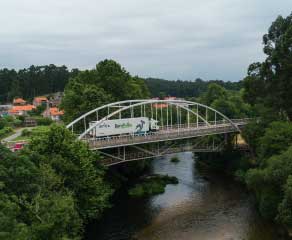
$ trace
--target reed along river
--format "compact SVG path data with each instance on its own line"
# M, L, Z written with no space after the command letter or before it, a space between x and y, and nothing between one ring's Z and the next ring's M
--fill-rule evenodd
M233 181L222 176L215 175L205 170L197 170L192 152L176 154L181 161L178 163L170 163L171 155L164 157L152 160L152 173L167 174L172 176L176 176L179 180L179 184L175 185L167 185L165 193L145 199L132 199L128 197L123 197L115 201L115 206L107 212L102 220L98 222L90 224L86 231L86 240L189 240L277 240L282 239L278 234L274 225L264 222L258 214L252 199L245 189Z

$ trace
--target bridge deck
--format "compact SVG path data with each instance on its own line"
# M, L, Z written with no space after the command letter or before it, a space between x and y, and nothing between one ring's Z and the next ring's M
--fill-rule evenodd
M191 126L185 126L181 128L173 127L172 128L166 127L162 128L160 131L148 133L144 135L134 135L114 136L106 138L100 139L88 138L84 141L87 141L89 145L90 149L95 150L111 148L134 145L156 142L167 141L205 136L217 134L221 134L235 132L239 131L230 123L223 122L225 123L221 123L208 126L206 125L202 125L197 127ZM232 122L240 128L248 123L246 120L240 120Z

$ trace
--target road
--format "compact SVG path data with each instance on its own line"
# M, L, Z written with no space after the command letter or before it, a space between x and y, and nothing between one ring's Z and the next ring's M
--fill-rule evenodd
M11 135L1 140L3 141L0 142L10 142L15 140L13 139L15 139L20 136L21 136L22 132L24 129L29 129L27 130L34 128L32 127L26 127L22 128L19 128L14 130L14 134Z

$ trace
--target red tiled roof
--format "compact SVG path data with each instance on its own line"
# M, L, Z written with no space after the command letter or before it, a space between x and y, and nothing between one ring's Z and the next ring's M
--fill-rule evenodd
M35 96L34 101L39 103L43 101L47 101L46 102L49 100L45 97L36 97Z
M50 115L54 116L63 115L64 113L64 111L60 111L57 107L53 107L51 108L50 109Z
M22 104L27 102L23 99L21 98L17 98L13 100L13 104Z
M13 106L12 109L9 110L9 113L16 113L22 111L31 111L36 108L34 107L36 106L30 105L25 105L21 106Z

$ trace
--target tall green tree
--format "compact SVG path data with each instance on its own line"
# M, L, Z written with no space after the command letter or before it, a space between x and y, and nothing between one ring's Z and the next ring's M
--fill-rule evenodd
M95 70L88 70L81 72L75 77L71 79L65 89L65 96L62 102L62 107L65 111L65 122L69 122L81 115L93 109L110 102L115 101L129 99L137 99L148 98L149 93L144 81L138 77L133 77L118 63L112 60L104 60L97 64Z
M72 134L68 130L61 126L53 125L46 135L42 135L33 139L30 145L17 154L11 152L0 145L0 239L22 240L26 239L37 240L74 239L80 239L84 222L91 218L96 218L100 217L105 208L109 207L109 198L112 192L109 186L104 180L104 170L99 161L99 156L90 151L84 143L78 142Z
M268 33L263 36L264 52L267 56L264 62L250 65L248 75L244 81L244 86L246 90L245 98L249 103L254 104L259 102L263 102L274 109L274 110L286 115L292 121L292 74L291 76L292 68L292 13L285 18L279 16L272 24L268 31Z

